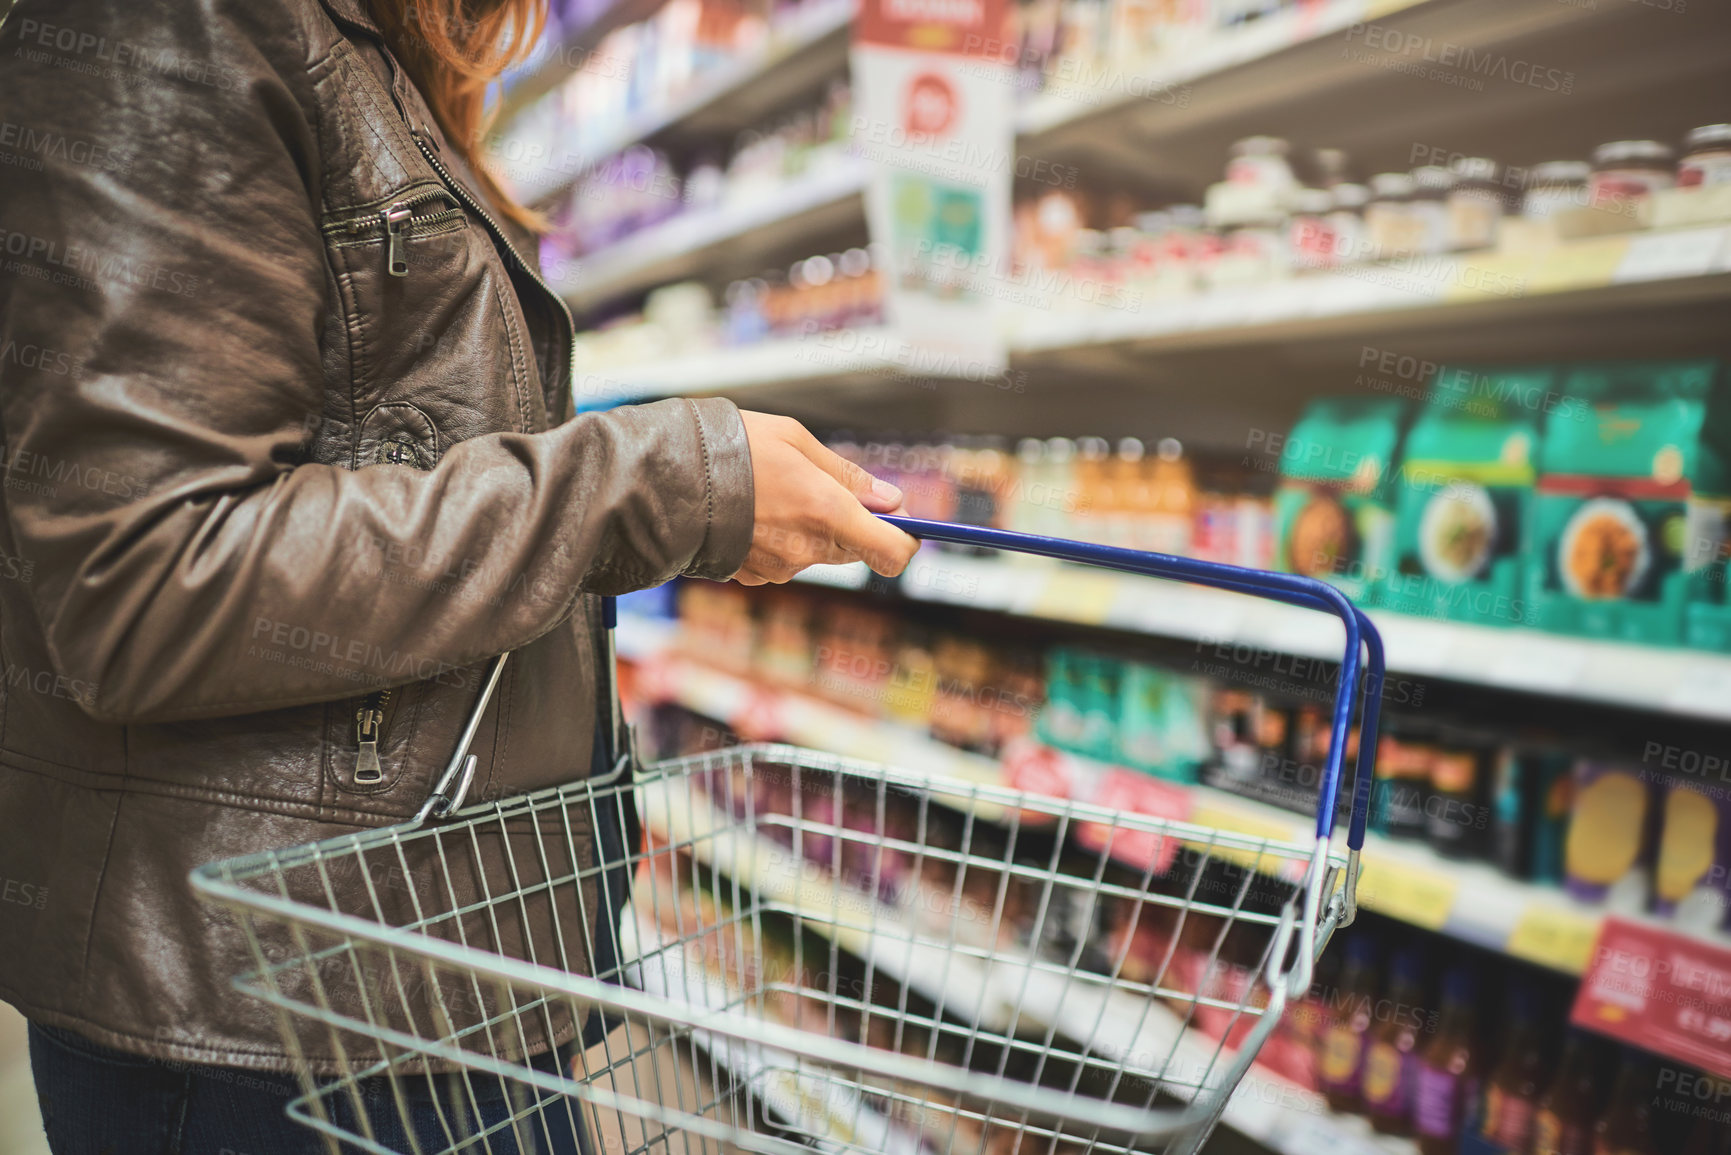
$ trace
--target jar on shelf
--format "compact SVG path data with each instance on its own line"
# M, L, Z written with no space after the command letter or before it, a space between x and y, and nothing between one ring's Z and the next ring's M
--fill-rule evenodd
M1589 179L1593 170L1587 162L1574 160L1559 160L1537 164L1530 170L1522 204L1522 215L1529 220L1548 220L1564 210L1585 206L1589 203Z
M1445 167L1433 165L1421 167L1412 171L1414 187L1409 209L1414 229L1414 251L1421 254L1436 254L1449 250L1450 216L1449 200L1456 183L1455 174Z
M1685 154L1678 166L1676 186L1680 188L1696 188L1731 183L1731 125L1722 123L1698 127L1690 131L1684 139Z
M1265 189L1277 196L1283 196L1297 184L1289 159L1290 145L1285 139L1271 136L1254 136L1239 140L1231 146L1226 173L1227 183L1249 185Z
M1365 224L1364 212L1371 199L1371 189L1361 184L1349 182L1334 186L1331 191L1332 205L1326 217L1326 222L1334 244L1333 264L1351 264L1366 259L1370 252L1370 244Z
M1447 195L1448 248L1455 251L1487 249L1495 246L1506 205L1504 189L1499 181L1500 171L1497 161L1482 157L1459 158L1452 166L1455 182Z
M1335 203L1334 195L1327 189L1307 188L1299 191L1294 198L1294 212L1288 223L1287 249L1293 269L1308 270L1328 268L1336 264L1336 241L1328 220Z
M1372 196L1364 211L1368 254L1379 259L1415 252L1418 228L1411 210L1416 184L1411 174L1391 172L1373 175L1370 186Z
M1589 203L1596 208L1614 211L1635 206L1649 199L1654 192L1672 188L1675 182L1674 149L1660 142L1647 140L1607 142L1594 150L1592 175L1589 179Z

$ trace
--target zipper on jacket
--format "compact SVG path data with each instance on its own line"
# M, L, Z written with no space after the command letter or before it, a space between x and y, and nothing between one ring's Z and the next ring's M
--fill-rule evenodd
M387 267L390 275L396 277L406 277L408 272L404 231L413 214L413 207L406 202L399 201L379 212L387 238Z
M479 216L499 242L532 280L555 301L568 326L569 340L567 359L567 390L575 387L575 356L577 345L577 336L574 318L564 298L554 291L533 267L523 259L509 238L484 206L457 181L419 132L410 132L417 146L429 164L445 183L456 198Z
M358 785L375 785L383 780L384 775L378 754L378 746L381 739L386 708L393 694L391 688L372 692L364 698L356 712L357 759L352 779Z
M397 199L384 208L326 228L354 239L382 234L386 240L387 270L392 277L405 277L408 273L406 242L411 235L463 216L462 204L444 187L423 187ZM440 205L437 211L421 212L422 207L436 203Z

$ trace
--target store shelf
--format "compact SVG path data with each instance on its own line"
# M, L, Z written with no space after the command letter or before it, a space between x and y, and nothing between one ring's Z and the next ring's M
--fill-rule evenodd
M1444 859L1425 846L1368 835L1358 898L1362 906L1379 914L1567 973L1583 972L1604 916L1603 909L1579 904L1558 889L1519 882L1484 864ZM849 711L797 692L767 687L745 676L716 669L677 653L677 629L626 618L621 624L621 653L650 667L650 693L729 724L744 721L752 738L781 740L961 782L1018 787L1002 763L954 749L913 730ZM1174 790L1187 796L1186 822L1256 838L1302 843L1313 837L1314 825L1307 817L1206 786L1160 783L1162 807ZM1041 791L1096 802L1109 775L1129 773L1072 755L1056 754L1043 763L1038 779ZM1109 805L1124 808L1126 795L1116 792Z
M837 911L833 881L805 866L781 846L743 834L725 813L693 803L688 791L673 792L652 783L641 788L640 806L647 828L674 845L688 845L710 865L779 907L808 914L806 923L867 963L931 999L941 1012L1000 1032L1017 1024L1050 1028L1102 1055L1121 1057L1128 1073L1153 1078L1168 1072L1216 1071L1230 1062L1232 1052L1201 1032L1186 1028L1179 1014L1162 1002L1114 988L1106 978L1003 950L944 949L905 920L901 912L865 894L849 896L845 918ZM1375 1136L1363 1120L1331 1114L1322 1096L1260 1067L1253 1067L1227 1104L1222 1122L1282 1155L1407 1155L1418 1150L1411 1142Z
M944 376L939 370L958 363L922 352L889 328L829 330L802 337L777 338L750 345L718 348L666 360L576 373L574 389L579 406L670 396L717 394L734 396L763 387L833 388L841 384ZM929 363L931 372L920 372Z
M1263 18L1134 71L1108 65L1076 66L1022 112L1023 149L1036 156L1067 158L1085 169L1104 166L1190 186L1217 179L1228 141L1257 132L1343 148L1369 172L1411 168L1414 142L1444 142L1519 164L1585 153L1603 140L1653 134L1653 111L1661 108L1669 133L1713 116L1730 25L1725 12L1689 9L1688 20L1638 5L1527 0L1327 0Z
M1184 348L1311 339L1347 332L1368 339L1393 328L1482 324L1488 320L1513 327L1557 311L1621 316L1633 307L1670 307L1689 302L1731 302L1731 226L1715 225L1571 241L1547 250L1523 253L1484 253L1418 258L1211 292L1187 298L1144 302L1138 309L1019 311L1010 330L1012 351L1029 361L1116 346L1150 354Z
M845 69L854 0L818 0L775 24L763 49L719 65L695 79L680 95L663 105L645 108L592 135L585 134L570 145L563 165L519 182L517 193L526 202L540 202L559 194L579 174L630 145L671 136L694 140L726 140Z
M701 1029L692 1030L691 1038L721 1064L734 1073L766 1107L785 1122L817 1137L820 1151L870 1150L892 1155L921 1155L919 1140L870 1107L852 1088L813 1072L798 1056L759 1044L742 1042ZM758 1021L738 1009L739 993L663 935L660 927L629 912L621 923L621 953L627 960L627 982L679 1006L700 1009L747 1024Z
M1338 661L1344 642L1340 626L1328 615L1223 591L1058 564L1043 566L976 558L925 549L915 557L900 582L907 598L1195 641L1200 663L1231 662L1233 646ZM1375 611L1370 615L1382 633L1391 674L1437 678L1479 686L1580 699L1716 721L1731 721L1731 655L1563 636L1521 628L1501 628Z
M507 83L499 105L498 120L503 125L524 108L548 93L584 66L603 39L614 30L646 19L662 6L665 0L613 0L588 20L554 38L548 38L538 43L530 58Z
M1150 104L1182 109L1194 102L1190 86L1207 79L1229 77L1234 86L1254 88L1267 83L1256 67L1297 46L1315 46L1366 20L1391 16L1426 0L1328 0L1323 5L1288 9L1200 41L1191 51L1172 52L1137 70L1102 63L1076 66L1074 73L1055 67L1044 89L1017 111L1017 131L1035 146L1077 138L1084 133L1107 132L1132 112L1147 112Z
M575 310L584 311L616 298L660 284L691 278L720 278L726 268L742 276L755 271L773 255L835 232L863 215L862 197L868 174L865 163L849 158L759 195L739 197L712 209L689 212L632 235L614 245L569 263L570 273L553 284Z
M622 617L619 637L621 657L640 662L653 662L648 681L654 692L701 714L733 725L749 738L782 741L889 765L942 780L964 790L975 785L1000 786L1004 780L1000 764L994 759L966 753L932 741L922 733L873 718L802 693L766 687L748 678L675 655L667 649L675 635L644 639L639 636L638 618ZM1004 814L1000 806L981 801L976 812L995 820Z

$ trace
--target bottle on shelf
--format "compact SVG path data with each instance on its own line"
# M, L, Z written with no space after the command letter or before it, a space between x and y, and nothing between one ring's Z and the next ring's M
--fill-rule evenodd
M1486 1083L1482 1137L1508 1151L1525 1152L1531 1141L1537 1102L1547 1078L1546 1055L1535 986L1529 980L1517 977L1506 986L1505 1012L1510 1025L1500 1059Z
M1592 1155L1660 1155L1653 1140L1650 1102L1653 1096L1654 1080L1651 1064L1634 1051L1625 1051L1605 1111L1594 1125Z
M1537 1104L1532 1131L1532 1155L1592 1155L1593 1133L1600 1092L1597 1049L1591 1036L1572 1029L1567 1036L1558 1069Z
M1414 1054L1424 1017L1424 990L1420 954L1415 946L1406 946L1396 954L1391 971L1391 984L1387 998L1379 1000L1377 1017L1366 1037L1360 1091L1363 1112L1377 1132L1398 1135L1411 1135L1415 1067Z
M1142 538L1138 548L1170 554L1187 555L1192 551L1195 516L1198 500L1194 472L1190 463L1184 456L1181 443L1172 437L1158 441L1155 455L1147 470L1146 502Z
M1421 1155L1456 1155L1458 1138L1479 1091L1480 1070L1479 1054L1475 1045L1477 977L1468 967L1457 965L1446 973L1443 985L1443 1002L1434 1034L1414 1056L1412 1126Z
M1377 941L1367 930L1355 929L1346 940L1345 957L1337 989L1323 992L1327 1018L1322 1034L1321 1085L1330 1107L1337 1112L1357 1112L1361 1104L1359 1088L1362 1075L1364 1049L1377 992L1376 978L1378 959Z

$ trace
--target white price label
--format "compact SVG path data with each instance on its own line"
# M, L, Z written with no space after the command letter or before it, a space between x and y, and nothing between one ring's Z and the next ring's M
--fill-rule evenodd
M1705 275L1713 270L1715 262L1726 243L1726 229L1715 227L1639 235L1633 238L1613 277L1615 283L1638 282Z

